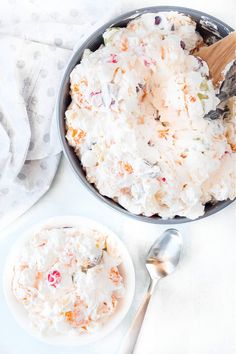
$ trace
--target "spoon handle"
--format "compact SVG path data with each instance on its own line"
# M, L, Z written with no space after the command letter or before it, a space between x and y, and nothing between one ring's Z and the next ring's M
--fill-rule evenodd
M123 341L119 350L118 354L132 354L134 350L141 328L146 312L150 299L156 284L156 282L151 281L149 288L143 300L133 321Z

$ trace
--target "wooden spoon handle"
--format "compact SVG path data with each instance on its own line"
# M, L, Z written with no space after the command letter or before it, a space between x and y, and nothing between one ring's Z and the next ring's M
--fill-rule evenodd
M231 33L224 38L220 40L212 45L208 47L201 47L194 55L198 56L207 62L212 78L214 85L218 85L223 78L222 73L226 66L228 64L236 58L236 31Z

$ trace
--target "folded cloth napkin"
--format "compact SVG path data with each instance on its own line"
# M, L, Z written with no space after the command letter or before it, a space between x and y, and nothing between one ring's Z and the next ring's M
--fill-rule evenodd
M71 54L74 47L100 25L120 11L119 1L115 3L101 0L73 0L61 1L49 0L45 2L38 0L3 0L1 4L0 23L0 42L1 46L0 67L0 230L33 205L49 188L57 169L60 158L60 152L61 148L59 144L54 110L57 92L63 70Z

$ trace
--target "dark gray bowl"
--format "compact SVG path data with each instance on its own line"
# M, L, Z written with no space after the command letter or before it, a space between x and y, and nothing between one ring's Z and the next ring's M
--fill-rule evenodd
M234 29L216 18L202 12L187 8L171 6L157 6L139 9L122 15L112 20L105 24L90 36L73 55L68 64L61 83L57 104L57 116L60 136L64 153L76 175L84 185L84 186L101 200L114 209L137 220L159 224L175 224L193 221L187 218L177 216L172 219L163 219L157 215L156 216L148 217L141 215L135 215L128 211L108 197L102 196L98 191L95 186L91 184L86 180L86 176L80 162L73 149L69 146L65 137L65 122L64 120L65 112L71 100L69 93L70 79L70 73L81 60L84 51L87 47L94 52L103 42L102 35L107 28L115 26L121 27L125 27L130 20L144 13L157 13L161 11L177 11L188 15L197 22L197 30L203 37L205 41L211 41L212 37L216 37L220 38L224 37ZM205 207L205 214L198 219L206 217L215 213L229 205L233 201L227 200L219 202L215 204L207 203Z

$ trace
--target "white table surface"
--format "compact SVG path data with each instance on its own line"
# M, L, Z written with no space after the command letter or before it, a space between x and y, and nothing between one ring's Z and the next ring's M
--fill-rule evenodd
M236 279L235 275L236 263L236 203L232 203L229 207L215 215L199 221L176 226L182 233L184 240L184 250L182 259L179 267L174 274L160 282L157 290L150 304L135 354L236 354ZM69 167L67 161L63 158L56 177L50 191L33 207L17 220L0 235L0 268L1 274L9 250L14 242L24 230L33 224L48 217L58 215L80 215L90 217L104 224L117 233L126 244L132 256L136 272L136 292L133 304L126 318L114 332L102 340L90 346L73 348L65 347L53 347L40 342L28 336L14 320L5 303L1 283L0 287L0 313L1 317L0 336L0 354L115 354L147 287L148 278L144 265L144 258L147 251L156 238L167 226L153 225L133 220L114 211L99 201L80 184ZM212 2L208 1L173 1L169 4L195 8L209 13L223 20L232 26L236 27L234 0L216 1ZM132 8L132 1L126 4L126 9ZM150 0L147 4L155 4ZM144 4L140 0L140 7Z

